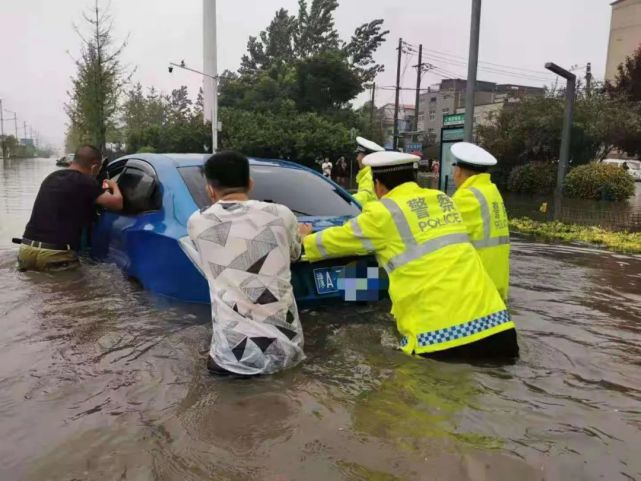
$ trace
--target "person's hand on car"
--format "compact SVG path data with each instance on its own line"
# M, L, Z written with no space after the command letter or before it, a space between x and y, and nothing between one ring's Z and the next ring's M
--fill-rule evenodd
M112 193L116 190L113 188L117 185L115 181L111 179L104 179L102 185L102 189L105 190L110 190L108 191Z
M311 224L299 224L298 229L299 235L302 239L311 234L313 229Z

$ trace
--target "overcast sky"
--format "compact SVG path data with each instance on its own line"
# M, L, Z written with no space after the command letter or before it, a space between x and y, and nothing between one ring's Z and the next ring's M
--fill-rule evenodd
M478 79L532 85L549 84L550 77L542 65L548 60L564 66L578 66L577 73L583 75L582 67L591 61L595 78L602 79L605 70L610 18L610 0L485 0L483 4L480 49L481 68ZM81 14L94 0L0 0L0 94L5 110L17 112L21 137L23 120L40 132L41 138L57 146L62 145L66 121L63 107L75 68L72 56L77 56L80 42L72 27L73 21L82 26ZM466 77L465 61L469 38L470 0L341 0L336 16L336 25L343 38L347 40L357 25L381 17L390 33L387 41L378 51L377 58L387 69L377 80L378 86L394 85L396 65L396 48L399 36L413 45L424 44L426 61L438 67L441 76L431 73L425 76L423 85L436 84L445 73ZM184 71L167 72L168 62L184 59L188 66L200 69L202 65L202 0L110 0L110 11L114 21L116 39L130 38L123 61L136 69L133 80L167 91L185 84L193 95L201 84L200 76ZM218 36L219 70L236 69L245 50L248 37L265 28L278 8L283 7L295 13L298 0L218 0ZM414 57L404 62L403 86L412 88L415 84ZM377 91L377 104L393 100L393 91ZM403 103L413 103L413 92L403 92ZM5 130L13 133L13 122L5 122Z

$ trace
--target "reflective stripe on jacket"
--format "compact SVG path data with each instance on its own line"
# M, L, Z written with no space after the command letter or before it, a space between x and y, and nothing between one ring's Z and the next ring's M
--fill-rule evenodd
M397 329L404 336L400 346L408 354L434 352L467 344L514 327L505 306L469 240L460 212L448 196L436 190L420 188L415 182L408 182L393 189L381 201L368 203L360 215L340 227L330 228L305 238L304 243L307 258L311 261L357 254L375 253L379 264L389 273L389 291L392 302L392 312L397 322Z
M358 187L358 192L352 195L363 207L369 202L378 200L374 191L374 184L371 166L365 166L357 173L356 180Z
M490 174L484 173L469 177L458 189L452 197L462 215L473 245L477 248L482 261L487 271L504 300L507 300L509 287L509 263L510 247L508 218L502 197L497 187L491 182Z

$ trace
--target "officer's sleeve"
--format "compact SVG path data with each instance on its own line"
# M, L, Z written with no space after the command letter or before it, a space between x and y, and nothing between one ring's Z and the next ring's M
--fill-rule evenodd
M453 202L461 214L469 234L472 236L476 228L476 224L481 221L480 206L478 201L472 192L468 189L458 189L452 197Z
M387 211L378 201L366 205L362 213L342 226L330 228L306 237L303 242L307 259L312 262L327 258L340 257L351 255L366 255L382 248L384 243L381 228Z
M352 195L357 201L360 205L364 207L365 205L373 200L376 200L376 198L372 192L368 190L364 189L360 190L356 193Z
M357 175L356 179L358 186L358 191L353 196L363 208L369 202L377 200L374 190L374 184L371 169L362 169Z

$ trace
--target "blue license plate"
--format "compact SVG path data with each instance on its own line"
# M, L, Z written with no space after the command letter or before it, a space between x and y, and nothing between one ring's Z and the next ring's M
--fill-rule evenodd
M339 291L338 284L338 278L343 268L341 267L331 267L327 268L319 268L313 270L314 277L317 293L320 295L338 292Z

